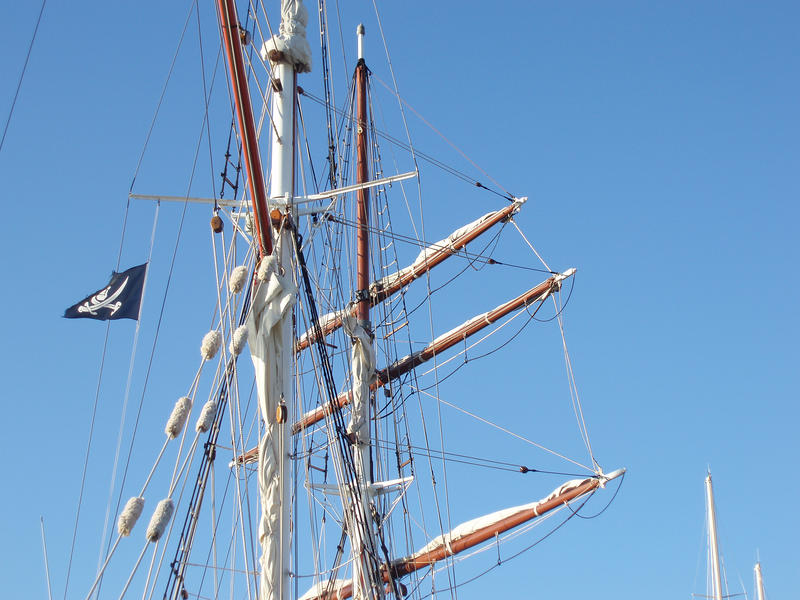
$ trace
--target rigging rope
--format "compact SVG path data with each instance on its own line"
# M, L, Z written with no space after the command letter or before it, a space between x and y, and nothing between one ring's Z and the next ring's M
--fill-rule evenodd
M37 34L47 0L43 0L37 19L29 46L13 99L0 141L0 152L2 150L14 111L19 94L27 68L29 60Z
M380 130L374 130L376 136L382 138L399 147L413 153L414 157L418 157L423 159L427 162L462 180L475 186L491 192L509 201L513 201L514 197L510 195L501 193L486 186L474 178L459 170L428 154L422 152L415 148L411 145ZM304 89L302 94L321 105L325 106L325 101ZM354 120L347 112L332 106L332 110L337 113L346 120Z

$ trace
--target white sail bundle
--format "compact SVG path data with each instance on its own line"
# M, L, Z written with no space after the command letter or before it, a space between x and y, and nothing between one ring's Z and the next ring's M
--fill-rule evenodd
M247 276L248 272L246 267L244 265L236 266L231 273L229 281L229 291L232 293L237 294L243 290L247 280Z
M456 252L455 244L463 235L472 231L480 224L492 218L497 212L492 212L484 215L472 222L465 225L454 231L447 237L422 249L413 263L372 283L369 290L373 295L381 290L393 287L397 282L401 281L410 275L412 279L425 272L426 262L434 255L444 250L451 252Z
M271 52L280 52L287 61L294 66L295 72L300 73L311 72L312 58L310 47L306 37L306 29L308 22L308 12L301 0L283 0L281 8L281 21L278 33L264 43L262 56L266 62Z
M448 548L448 554L453 554L451 547L453 543L475 532L498 523L511 516L524 511L532 511L532 515L539 515L538 508L554 498L561 496L569 491L577 488L591 480L591 478L575 479L566 482L541 500L504 509L461 523L448 532L433 539L427 544L404 560L411 561L443 547Z
M220 331L212 330L205 335L201 343L201 354L204 360L212 360L216 355L222 343L222 337Z
M143 497L132 497L127 502L118 519L118 531L119 535L126 537L130 535L131 532L141 515L144 507L145 501Z
M330 596L326 596L328 600L343 600L350 595L342 593L347 587L352 585L352 580L339 579L338 578L330 582L326 580L321 581L313 586L297 600L311 600L321 597L326 591L330 591Z
M351 405L352 403L351 419L348 425L348 433L354 435L358 443L369 443L368 411L370 392L370 385L376 380L376 365L377 361L370 334L354 317L344 317L343 322L343 327L345 331L352 339L351 363L353 387Z
M238 357L242 352L247 341L247 328L245 324L236 329L231 337L231 340L229 346L229 353L235 357Z
M172 515L174 510L174 502L169 498L165 498L159 502L154 511L146 531L146 538L151 542L156 542L161 538Z
M196 432L201 433L208 431L216 415L217 409L217 403L214 399L210 399L204 405L195 426Z
M296 289L292 281L277 274L273 260L263 260L264 268L259 270L260 283L253 298L251 311L247 321L247 328L252 361L254 366L260 413L265 426L265 432L259 443L258 479L262 510L258 533L262 548L260 582L261 598L275 598L274 592L280 585L281 568L283 564L281 548L281 485L283 454L289 450L282 448L281 428L286 427L286 423L279 422L277 414L284 400L282 396L285 380L290 376L283 368L287 353L291 354L293 348L282 345L286 332L292 328L292 310L295 300Z
M178 399L176 402L165 427L165 433L170 439L174 439L179 435L191 412L192 406L192 402L191 398L185 396Z

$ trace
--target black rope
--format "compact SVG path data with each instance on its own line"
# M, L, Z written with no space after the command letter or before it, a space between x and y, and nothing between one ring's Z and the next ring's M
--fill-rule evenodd
M512 195L503 193L493 189L483 184L467 174L455 168L432 156L415 149L413 149L414 154L431 164L458 178L479 188L484 189L513 203L515 199ZM405 150L412 151L412 148L405 142L377 129L373 132L378 136ZM324 106L330 106L329 102L310 93L304 89L303 94L312 100ZM331 106L332 110L337 113L345 119L354 119L344 111Z
M29 46L14 96L4 128L2 136L0 140L0 150L1 152L10 124L11 120L27 68L29 60L39 27L46 4L46 0L43 0L42 4L36 23ZM67 580L69 579L69 575L67 575Z
M619 482L617 488L611 498L608 502L600 511L595 514L591 516L585 516L581 515L576 511L572 511L572 509L567 502L566 506L569 510L573 512L575 516L583 519L590 520L598 517L604 513L609 507L613 502L620 490L626 474L624 471ZM582 508L583 504L579 509Z
M352 446L347 431L342 410L337 401L338 396L330 360L327 354L327 346L323 343L314 344L321 367L329 414L332 421L342 459L342 464L345 480L353 483L349 487L354 518L353 525L358 528L361 540L366 541L368 546L364 549L370 563L370 572L378 577L380 566L375 549L371 547L373 539L368 533L368 515L362 514L358 507L363 506L356 472ZM294 229L294 241L296 255L315 338L320 340L324 339L311 283L309 270L302 252L302 236ZM333 570L326 586L325 597L332 595L336 572Z
M557 271L502 262L482 254L473 254L463 248L452 255L467 259L473 262L478 262L490 265L499 265L524 270L544 273L552 275L559 274ZM372 226L368 226L369 233L379 233L386 237L384 238L405 243L421 248L428 248L436 243L427 242L408 235L393 233L389 234L385 230ZM336 222L346 226L354 228L359 227L357 223L349 219L339 216L335 217L329 216L328 220ZM433 249L446 249L446 246L437 247Z

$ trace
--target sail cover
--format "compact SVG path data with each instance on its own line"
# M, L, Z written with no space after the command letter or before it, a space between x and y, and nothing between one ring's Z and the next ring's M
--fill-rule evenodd
M280 593L281 570L289 567L283 564L281 556L288 556L288 552L281 552L282 539L281 516L282 489L281 482L284 449L282 449L288 424L278 422L277 414L282 397L285 382L290 375L284 371L284 364L288 362L286 353L291 354L292 348L284 345L284 340L291 329L292 308L295 301L296 288L291 280L278 274L275 267L275 255L264 258L265 263L259 270L260 283L255 292L247 322L248 339L255 372L260 411L265 427L264 435L259 442L258 480L262 511L258 534L262 549L260 587L260 598L277 598Z
M308 12L301 0L283 0L281 4L281 21L278 34L273 36L264 43L262 56L267 59L270 53L276 51L282 53L284 57L294 68L297 73L311 72L312 60L310 46L306 37L306 27L308 23Z
M345 330L351 337L353 344L351 355L353 375L352 404L351 420L348 426L348 433L355 435L357 442L361 444L368 443L369 439L368 413L369 409L370 386L376 379L376 358L370 335L364 327L355 317L345 316L343 320L343 326Z

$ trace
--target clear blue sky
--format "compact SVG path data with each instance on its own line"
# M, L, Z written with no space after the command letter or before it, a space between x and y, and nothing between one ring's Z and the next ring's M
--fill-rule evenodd
M570 525L492 577L493 595L576 598L688 598L692 592L705 593L703 477L710 466L716 485L719 523L730 592L752 591L752 565L760 551L769 598L793 597L800 565L796 503L800 487L791 466L800 452L798 390L800 286L797 279L800 152L800 46L796 38L800 9L794 2L524 2L490 3L444 1L391 3L380 10L401 95L490 175L514 193L531 197L518 222L555 268L579 268L566 319L568 341L596 455L608 470L625 465L630 472L613 505L600 518ZM68 3L52 1L48 4L0 159L0 175L5 203L2 252L5 269L4 431L2 438L5 490L0 501L0 576L7 597L46 597L38 519L45 517L56 597L61 597L75 501L104 331L99 323L61 320L62 309L102 284L115 264L127 191L190 2ZM195 55L196 23L192 22L165 105L136 185L140 193L184 194L202 115L200 70ZM474 405L504 421L535 429L546 404L540 396L535 330L523 344L510 347L510 373L500 398ZM174 293L167 315L197 315L166 335L187 336L162 349L181 357L157 372L147 397L170 406L181 385L170 383L169 369L189 378L199 338L208 326L209 302ZM434 237L453 226L503 204L501 200L434 174L422 178ZM5 122L39 8L38 2L6 4L0 44L0 115ZM100 441L113 448L133 325L112 325L111 360L104 391ZM192 285L209 275L205 210L186 225L199 241L181 249L176 284ZM367 23L374 75L390 83L370 2L348 3L346 36L360 19ZM137 206L132 214L123 262L128 267L146 259L153 208ZM469 166L412 119L418 145L467 170ZM156 250L167 257L179 208L164 207ZM563 407L569 402L552 327L546 338ZM212 61L218 40L205 9L204 42ZM300 84L321 95L319 68ZM477 584L461 591L462 598L484 597L490 590ZM153 274L163 289L165 258ZM153 322L159 309L154 296L146 307ZM211 195L204 174L194 192ZM107 493L102 475L97 475L98 496ZM477 302L466 314L492 306ZM82 597L77 583L69 597Z

